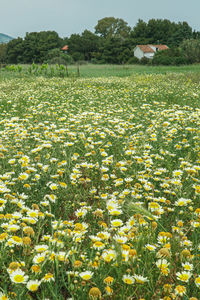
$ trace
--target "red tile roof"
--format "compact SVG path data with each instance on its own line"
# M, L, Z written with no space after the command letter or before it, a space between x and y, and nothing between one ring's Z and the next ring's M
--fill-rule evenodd
M168 46L167 45L163 45L159 44L161 45L151 45L159 49L160 50L164 50L168 49Z
M136 45L145 53L150 53L148 52L154 53L155 51L148 45Z
M157 50L164 50L168 49L168 46L164 45L152 45L148 44L150 45L136 45L145 53L153 53L155 52L154 49L151 48L151 46L157 48L159 49Z
M68 50L68 45L66 45L62 48L60 49L64 51Z

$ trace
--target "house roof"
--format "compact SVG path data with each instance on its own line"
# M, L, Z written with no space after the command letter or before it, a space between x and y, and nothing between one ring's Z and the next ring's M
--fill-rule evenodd
M138 47L145 53L152 53L156 52L152 47L158 48L158 50L164 50L168 49L168 46L164 45L154 45L150 44L152 45L148 44L150 45L137 45L137 47Z
M150 45L153 46L159 49L160 50L164 50L168 49L168 46L167 45L163 45L159 44L160 45Z
M64 51L68 50L68 45L66 45L62 48L60 49Z
M154 53L155 51L148 45L137 45L137 47L138 47L145 53Z

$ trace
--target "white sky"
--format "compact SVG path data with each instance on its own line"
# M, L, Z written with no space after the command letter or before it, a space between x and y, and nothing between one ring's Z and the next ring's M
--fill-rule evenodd
M200 0L115 0L0 0L0 33L7 34L15 38L19 36L24 37L27 32L50 30L56 31L62 37L68 37L74 33L80 33L87 29L94 32L94 28L99 20L105 17L114 17L123 19L132 27L136 25L138 19L143 19L146 23L150 19L167 19L171 21L180 22L186 21L191 26L193 30L200 31Z

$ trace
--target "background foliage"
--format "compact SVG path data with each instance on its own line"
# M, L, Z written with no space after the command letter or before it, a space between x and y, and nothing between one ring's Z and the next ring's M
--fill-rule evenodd
M169 46L170 50L165 53L159 52L153 61L143 59L140 63L144 64L148 63L169 65L176 64L198 63L200 60L199 46L200 42L200 32L193 31L187 22L180 22L176 23L166 19L151 19L147 22L140 19L132 29L123 19L111 17L106 17L98 21L94 33L88 30L84 30L82 34L73 34L69 37L62 38L54 31L44 31L27 33L24 39L20 38L14 39L6 44L0 45L0 62L9 64L26 63L48 63L69 64L73 62L78 62L83 61L101 64L111 63L112 64L138 63L137 59L134 57L133 50L137 44L165 44ZM66 44L70 47L66 54L61 49Z

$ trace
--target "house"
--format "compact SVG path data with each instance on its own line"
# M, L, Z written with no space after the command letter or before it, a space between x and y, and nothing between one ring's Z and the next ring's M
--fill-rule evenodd
M154 55L157 51L164 50L168 49L168 46L164 45L153 45L150 44L146 45L137 45L134 49L134 56L138 58L139 59L143 59L141 58L145 57L149 59L152 59Z
M66 45L60 49L65 53L67 53L68 47L68 45Z

